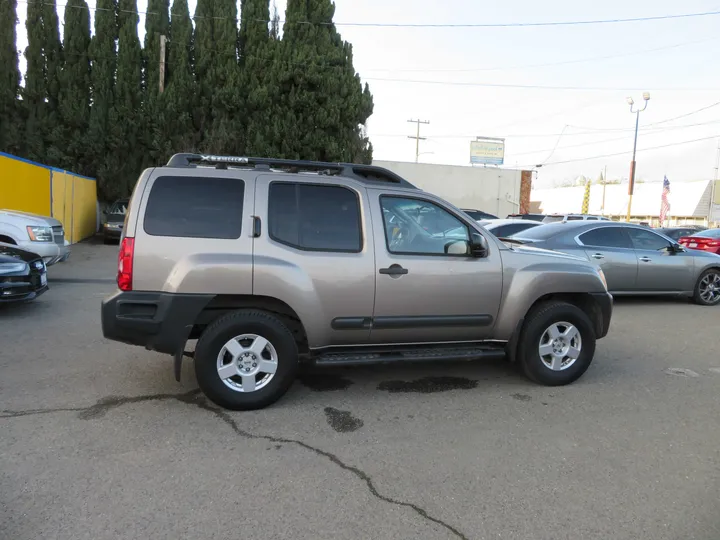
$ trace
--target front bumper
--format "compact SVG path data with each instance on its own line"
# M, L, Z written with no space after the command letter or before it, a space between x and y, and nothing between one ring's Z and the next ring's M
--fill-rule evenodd
M119 240L121 237L123 232L122 227L109 227L106 223L103 227L103 234L104 238L109 239L115 239Z
M50 266L65 261L69 258L71 251L69 246L61 245L49 242L33 242L28 241L17 244L19 248L35 253L42 258L47 266Z
M184 346L199 315L212 299L214 295L162 293L135 291L126 292L119 291L102 301L101 319L104 338L134 345L143 346L148 349L173 355Z
M44 269L39 272L33 271L30 275L16 276L4 276L0 277L0 304L15 303L21 303L33 300L48 290L47 279L47 274Z
M597 339L605 337L608 333L612 316L613 308L613 298L611 294L607 292L603 293L590 293L595 302L600 312L601 316L596 329L597 335L596 334Z

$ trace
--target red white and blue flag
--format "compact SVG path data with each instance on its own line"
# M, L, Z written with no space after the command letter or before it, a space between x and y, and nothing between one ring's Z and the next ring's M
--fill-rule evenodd
M668 196L670 192L670 182L665 175L663 183L663 187L661 199L661 206L660 213L659 217L661 226L662 226L670 209L670 204L668 200Z

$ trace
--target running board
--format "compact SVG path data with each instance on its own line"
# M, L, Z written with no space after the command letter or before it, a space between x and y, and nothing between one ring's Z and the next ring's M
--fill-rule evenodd
M438 346L430 348L417 348L374 350L365 350L359 349L343 352L331 351L323 352L312 358L316 365L325 366L363 365L396 362L450 361L458 360L494 359L502 359L506 356L504 348L483 346L445 347Z

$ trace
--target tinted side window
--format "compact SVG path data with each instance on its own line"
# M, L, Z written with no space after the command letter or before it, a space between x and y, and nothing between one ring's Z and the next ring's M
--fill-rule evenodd
M583 220L584 218L581 216L568 216L567 219L567 221Z
M243 215L244 182L237 179L225 178L175 176L163 176L156 179L151 189L144 217L144 229L147 234L157 236L203 238L234 239L240 238Z
M511 235L529 228L523 224L507 224L505 225L501 225L490 230L494 235L498 237L507 237Z
M641 250L650 250L655 251L670 247L669 242L665 239L653 232L648 230L631 228L627 230L630 237L635 248Z
M362 247L362 240L359 203L357 195L349 189L339 186L319 185L279 182L271 182L269 189L268 218L269 234L272 239L284 244L301 249L316 251L360 252Z
M627 236L620 227L600 227L579 235L579 239L585 246L603 247L626 248L633 248Z

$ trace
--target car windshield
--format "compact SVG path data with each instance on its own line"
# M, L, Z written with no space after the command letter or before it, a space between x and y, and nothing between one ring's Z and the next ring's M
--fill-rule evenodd
M117 201L110 206L108 213L112 214L116 214L125 215L127 211L127 207L129 202L130 201L125 200L121 201Z
M692 234L691 236L711 238L720 238L720 228L716 228L714 229L710 229Z

